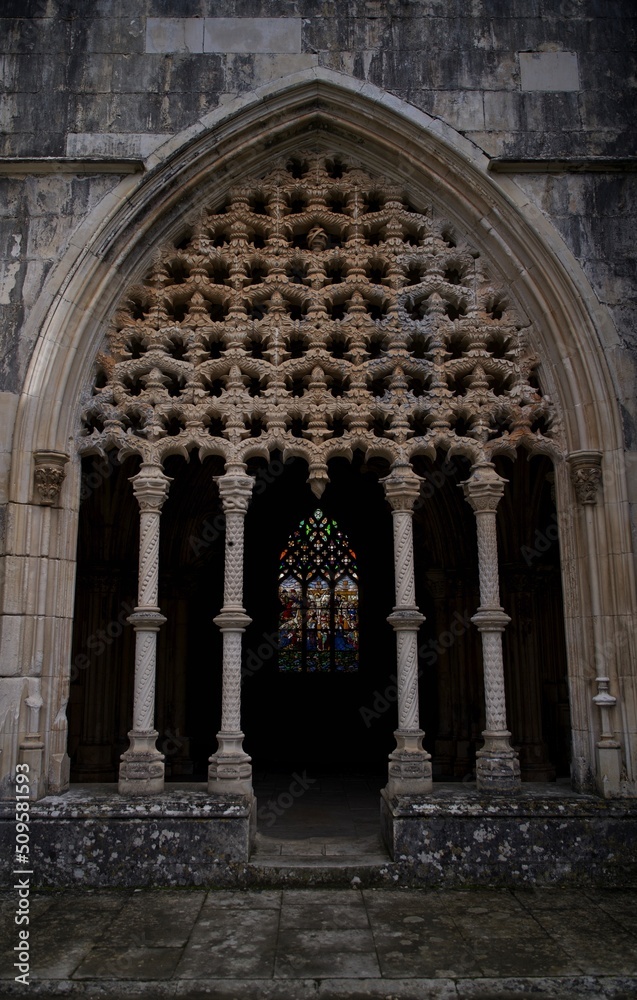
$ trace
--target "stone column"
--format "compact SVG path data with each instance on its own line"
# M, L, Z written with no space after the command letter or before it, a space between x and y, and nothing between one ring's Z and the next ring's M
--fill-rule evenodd
M227 792L252 795L251 758L244 752L240 718L241 702L241 672L242 634L251 622L243 607L244 522L254 483L253 479L245 471L245 465L228 467L226 474L217 480L226 521L225 547L224 606L214 621L219 627L223 636L222 714L221 729L217 735L218 749L209 759L208 790L212 793Z
M156 639L160 627L166 620L158 608L158 584L160 521L161 510L167 495L170 481L158 464L143 462L139 473L131 479L140 510L140 532L138 594L138 605L127 620L133 625L136 633L133 726L129 734L130 748L122 754L119 775L119 791L123 794L145 794L162 792L164 785L164 756L156 747L157 732L154 727L156 663Z
M418 630L424 620L415 603L415 589L413 539L413 506L419 494L421 482L409 464L405 464L394 469L384 482L386 496L392 508L393 522L396 605L387 620L395 630L397 643L398 715L398 728L395 732L396 748L389 756L387 793L391 796L397 795L426 793L432 791L432 771L431 758L422 745L424 734L419 725L418 673Z
M481 791L514 792L520 789L520 768L517 754L510 744L510 733L507 729L502 644L502 632L510 620L500 605L496 524L496 509L504 491L505 480L498 475L491 463L484 463L474 467L471 477L463 486L466 498L476 514L480 593L480 607L471 620L482 634L486 727L483 733L484 745L476 754L477 787Z
M611 680L607 673L609 665L607 661L613 659L615 652L615 643L606 641L602 629L602 618L598 553L600 549L596 528L595 511L602 482L601 451L577 451L568 456L573 486L577 500L584 513L585 536L589 568L588 576L589 584L597 692L592 699L600 713L600 735L596 742L597 760L597 784L599 792L605 797L619 796L621 791L622 756L620 743L615 738L612 715L618 701L609 691Z
M45 795L45 778L43 764L45 744L42 739L41 730L41 716L43 704L40 688L40 678L28 678L28 693L25 702L28 712L27 731L19 746L19 763L28 765L30 799L34 801L41 798Z

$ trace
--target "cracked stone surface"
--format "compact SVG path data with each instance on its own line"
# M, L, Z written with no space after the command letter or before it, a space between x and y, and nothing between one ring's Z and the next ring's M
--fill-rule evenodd
M455 1000L494 1000L531 995L552 1000L629 1000L637 994L637 890L505 890L365 889L353 888L249 891L186 889L118 889L39 891L31 898L31 979L28 992L36 996L213 998L217 1000L284 1000L361 998ZM14 894L9 890L0 893L0 924L3 942L0 996L17 996L25 987L13 981Z

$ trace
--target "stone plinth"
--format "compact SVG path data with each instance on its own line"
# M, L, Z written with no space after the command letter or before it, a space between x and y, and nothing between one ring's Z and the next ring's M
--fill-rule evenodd
M381 791L381 822L383 838L403 883L407 877L409 884L454 886L471 885L515 886L520 885L637 885L637 803L633 800L606 802L593 795L581 795L559 785L526 786L514 797L476 791L475 785L439 784L430 795L390 796Z
M31 810L30 834L31 838L32 886L189 886L211 884L217 869L248 860L256 832L256 800L254 796L229 795L210 797L204 784L187 783L156 794L129 799L118 795L116 784L94 784L74 787L65 795L44 797ZM15 832L15 803L6 801L0 805L1 843L11 843ZM10 885L12 855L8 846L3 851L2 884Z
M637 887L637 802L626 799L605 800L593 795L581 795L555 785L525 787L515 798L477 792L474 785L435 784L432 794L390 797L381 791L381 826L392 859L383 860L381 847L373 858L343 842L340 852L311 859L274 857L255 850L256 800L236 795L209 797L204 784L188 783L152 796L122 798L112 785L75 786L65 795L47 797L31 805L31 887L138 887L285 888L311 886L359 886L453 887ZM0 886L14 885L11 847L15 844L15 803L0 802Z

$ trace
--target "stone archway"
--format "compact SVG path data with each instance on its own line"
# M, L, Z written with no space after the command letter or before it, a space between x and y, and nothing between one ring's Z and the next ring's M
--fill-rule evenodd
M220 455L227 471L217 480L226 518L224 607L215 620L224 634L223 709L218 751L210 758L209 789L249 790L250 769L240 724L241 635L248 624L243 599L244 518L254 484L246 472L248 459L277 453L306 460L312 491L320 498L329 479L328 461L362 451L367 459L386 458L392 469L383 484L394 514L396 603L390 619L398 638L398 726L390 767L390 788L423 792L431 787L430 755L423 750L418 709L417 630L423 619L415 604L411 517L421 487L410 460L440 450L469 457L472 473L463 487L477 517L481 604L473 620L482 633L486 714L485 745L477 754L478 787L510 790L519 783L519 768L506 724L501 634L509 620L500 605L494 515L505 485L492 464L498 454L514 456L517 447L558 457L561 451L557 413L538 383L530 343L534 336L478 248L427 200L415 205L403 190L380 175L369 175L358 161L310 147L231 188L225 202L206 211L157 251L151 272L129 290L114 319L106 351L99 353L92 399L85 405L78 451L140 456L142 465L133 482L141 517L138 604L130 619L137 633L133 727L120 771L120 790L129 794L163 788L163 761L154 727L156 636L165 620L158 607L159 516L170 486L161 464L170 454Z
M565 612L573 716L574 780L580 788L602 779L604 753L615 762L621 748L627 790L633 781L634 681L631 665L630 618L634 591L627 520L614 514L625 502L619 419L600 344L605 322L584 279L566 253L554 253L559 243L546 224L518 199L512 182L487 178L485 159L451 131L370 88L358 96L348 84L327 73L323 79L288 80L264 102L226 110L202 127L199 137L165 164L142 182L128 180L127 202L114 210L79 261L67 265L63 288L48 314L21 404L16 434L9 543L15 553L36 551L35 540L53 528L52 541L38 565L39 601L15 628L3 631L6 655L17 662L44 662L43 674L16 681L11 693L20 719L11 737L7 762L22 751L41 761L38 793L65 786L65 709L74 564L78 471L73 435L80 391L101 340L103 324L132 280L148 271L147 242L159 246L182 227L184 201L191 211L213 162L217 168L219 199L229 190L227 167L243 149L243 175L248 177L267 144L277 143L286 158L299 144L299 135L309 135L316 124L330 129L329 147L352 157L357 140L364 146L366 169L381 175L389 166L393 184L413 190L422 205L428 191L436 214L445 206L450 223L462 233L477 234L481 254L490 260L520 312L534 323L535 346L541 359L540 385L550 396L564 428L556 465L556 491L561 527ZM602 664L622 702L610 735L600 742L594 676ZM597 584L603 571L593 560L596 549L613 553L613 568L622 585L613 591ZM149 505L158 502L165 484L160 476L142 485ZM32 487L34 452L41 485L53 484L44 506ZM55 484L65 453L72 458L57 508ZM577 495L585 507L578 513L564 453L571 456ZM604 477L603 502L595 502L600 458ZM253 140L256 118L265 126L258 141ZM48 613L52 593L57 592L57 614ZM494 496L495 484L486 483L483 494ZM38 617L45 625L31 628Z

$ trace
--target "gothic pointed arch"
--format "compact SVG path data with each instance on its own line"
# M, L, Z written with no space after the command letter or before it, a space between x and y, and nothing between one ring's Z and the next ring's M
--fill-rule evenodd
M595 763L597 649L609 650L602 665L619 697L626 788L635 788L634 573L620 412L608 357L618 338L581 269L550 224L511 179L488 174L488 158L446 125L370 86L317 68L279 82L212 113L150 157L145 175L127 177L88 217L49 279L26 333L36 344L17 408L11 468L7 547L14 554L39 552L47 539L28 613L20 617L5 592L12 627L2 632L4 662L37 664L37 675L16 690L16 718L28 719L25 698L42 698L41 728L47 745L43 787L62 787L81 454L95 449L161 457L188 449L240 460L276 447L305 458L318 493L328 460L354 447L406 461L439 445L475 457L505 454L518 445L552 455L555 465L573 723L574 775L578 787L589 787ZM312 191L309 177L302 183L305 205L281 204L277 230L275 179L287 173L286 199L300 185L286 165L294 157L319 161L319 175L339 155L347 166L345 181L331 176ZM55 506L41 506L33 487L37 455L69 456ZM261 182L265 207L240 199L247 186L255 196ZM340 281L322 265L343 259L347 266ZM236 229L229 242L213 243L228 222ZM245 239L241 274L232 240ZM17 732L10 753L2 754L9 768L20 741ZM288 245L276 256L276 239ZM346 187L359 171L360 184Z

